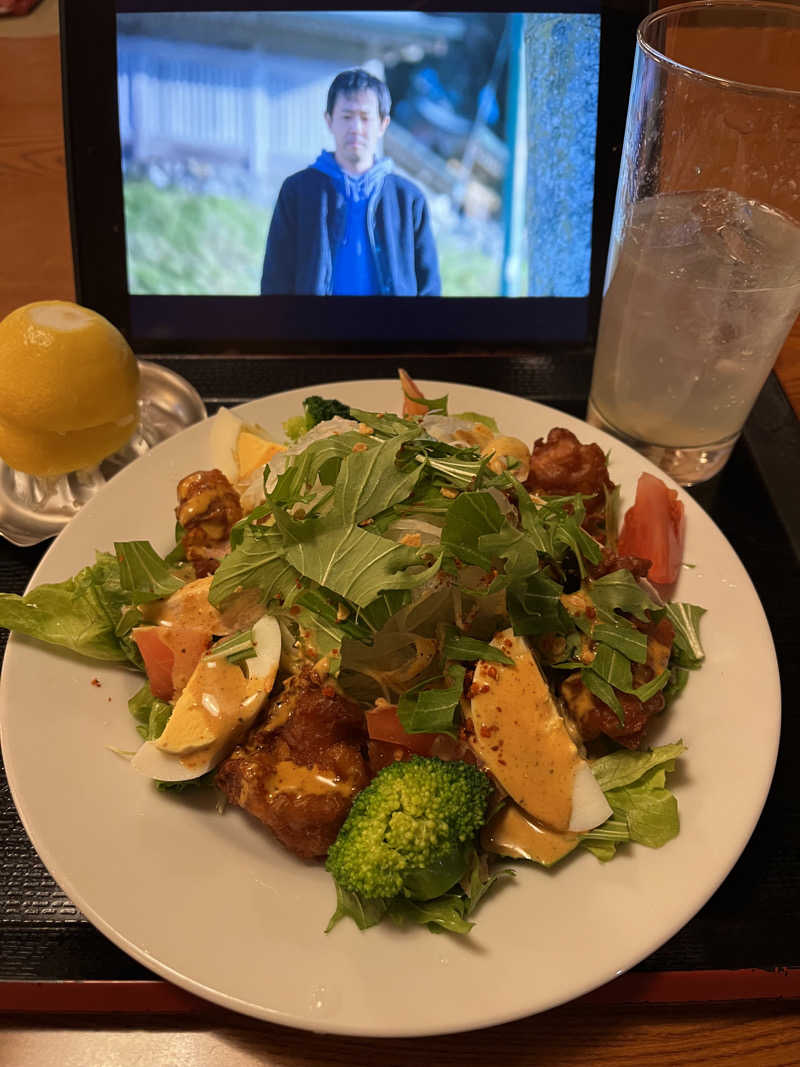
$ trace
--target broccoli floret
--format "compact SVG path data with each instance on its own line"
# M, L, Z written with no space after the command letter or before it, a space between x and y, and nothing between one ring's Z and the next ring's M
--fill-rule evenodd
M456 761L446 762L435 758L415 757L408 761L390 764L359 794L329 853L326 866L341 888L369 899L409 898L420 901L433 899L450 889L464 874L479 827L483 824L492 787L487 777L472 765Z
M314 395L305 399L303 405L306 415L306 429L310 429L319 423L336 417L351 418L349 407L335 399L327 399Z

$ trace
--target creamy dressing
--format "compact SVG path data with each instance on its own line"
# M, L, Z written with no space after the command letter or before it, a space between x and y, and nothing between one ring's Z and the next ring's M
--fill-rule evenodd
M320 769L316 764L310 767L297 764L290 760L282 760L276 766L273 772L266 780L266 787L269 794L294 793L305 795L325 795L333 793L350 796L353 791L353 782L340 778L331 771Z
M470 712L473 730L469 742L482 761L505 789L528 814L557 831L567 831L571 819L575 773L581 757L552 699L549 688L524 640L507 630L495 637L492 643L507 653L514 661L513 666L480 661L475 669Z
M165 599L140 606L145 621L167 627L178 626L207 631L212 634L220 636L230 634L230 630L215 607L209 603L208 594L213 576L208 576L187 583L180 589Z
M554 831L535 822L513 803L508 803L496 814L482 830L481 843L486 850L505 856L530 860L549 866L559 861L577 846L579 835L575 833Z
M234 731L250 722L266 696L263 678L247 679L238 666L222 659L199 662L177 702L167 725L155 745L163 751L183 756L228 739Z

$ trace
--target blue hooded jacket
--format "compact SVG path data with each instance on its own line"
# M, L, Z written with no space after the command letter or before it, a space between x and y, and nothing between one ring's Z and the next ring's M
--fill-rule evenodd
M367 215L369 199L379 191L386 174L392 171L391 159L377 160L369 170L358 176L350 175L341 168L331 152L323 151L312 166L330 176L345 199L345 220L336 247L332 248L332 274L330 291L332 295L379 295L381 291L376 260L368 236Z
M414 183L394 173L390 160L382 160L357 179L343 173L330 152L323 152L313 165L287 178L280 191L269 230L261 284L261 294L360 295L368 293L403 296L440 295L441 287L436 249L425 195ZM365 238L371 255L353 254L359 242L363 247Z

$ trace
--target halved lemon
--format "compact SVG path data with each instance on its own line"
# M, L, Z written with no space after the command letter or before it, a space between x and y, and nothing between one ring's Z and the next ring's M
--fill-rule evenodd
M139 373L137 361L125 338L107 319L93 311L68 301L40 301L18 308L0 321L0 455L15 469L38 475L53 475L95 464L128 441L136 428Z

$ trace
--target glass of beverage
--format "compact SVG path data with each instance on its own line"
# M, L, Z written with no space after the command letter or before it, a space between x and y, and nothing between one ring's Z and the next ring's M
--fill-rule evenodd
M604 295L587 419L643 452L683 485L706 481L723 467L800 309L800 5L739 0L684 3L652 13L640 24L607 268Z

